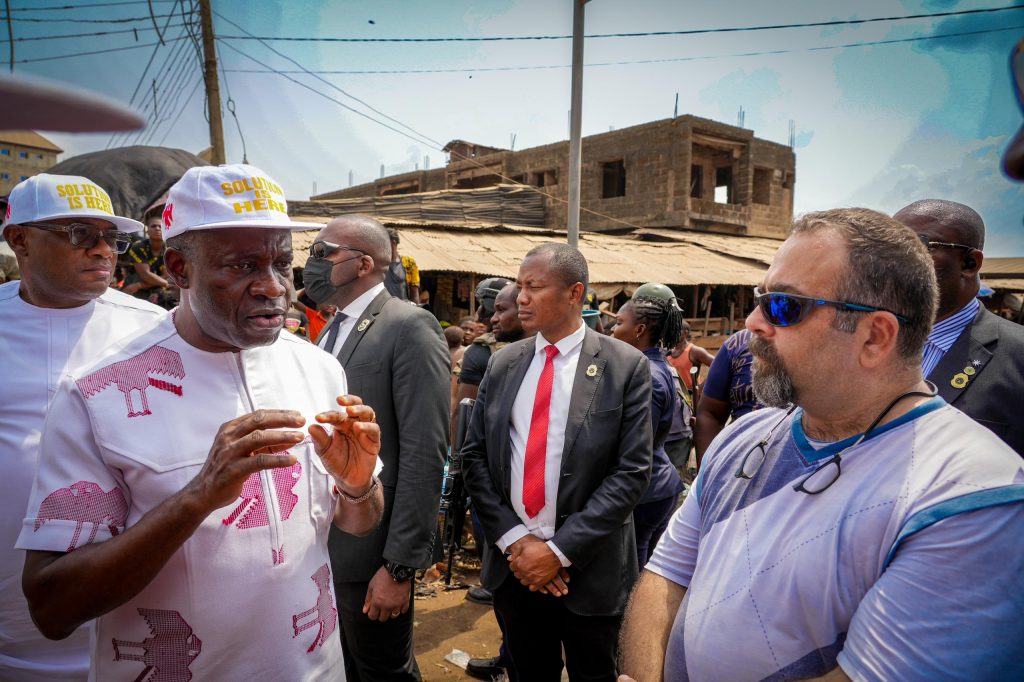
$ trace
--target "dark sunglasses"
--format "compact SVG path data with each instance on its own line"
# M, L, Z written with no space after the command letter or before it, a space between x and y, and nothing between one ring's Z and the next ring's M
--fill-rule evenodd
M817 306L830 306L841 310L853 312L888 312L896 316L898 320L906 322L907 318L897 313L882 308L841 301L830 300L821 298L788 293L772 292L762 292L758 287L754 287L754 293L755 301L760 308L765 318L772 326L783 327L795 325L807 318L813 309Z
M117 231L106 231L93 225L85 223L72 223L68 225L63 225L36 222L32 223L25 223L26 226L50 231L67 233L72 246L84 249L93 249L101 239L112 249L121 254L126 252L132 241L132 236L128 233Z
M933 251L939 248L951 248L962 249L969 253L970 252L976 250L975 247L962 244L934 241L930 240L926 235L919 235L919 238L922 243L929 251Z
M340 245L320 240L312 243L309 248L309 253L311 257L318 258L325 258L340 250L357 252L361 255L369 255L365 251L344 245Z

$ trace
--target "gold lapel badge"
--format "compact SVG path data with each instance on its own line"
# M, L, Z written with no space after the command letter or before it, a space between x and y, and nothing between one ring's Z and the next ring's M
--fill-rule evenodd
M972 366L968 365L963 369L963 373L967 375L968 376L972 376L976 373L976 369Z
M592 364L587 367L586 372L587 377L595 377L598 372L598 368L596 364Z
M357 332L363 332L368 327L370 323L370 319L363 319L359 324L357 328Z
M963 373L957 373L950 381L951 386L955 388L960 389L964 388L969 382L969 378L967 374Z

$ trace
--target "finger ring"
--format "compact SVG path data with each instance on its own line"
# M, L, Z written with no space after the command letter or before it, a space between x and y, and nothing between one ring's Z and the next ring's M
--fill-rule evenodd
M392 617L396 617L400 615L400 610L395 610L391 613Z

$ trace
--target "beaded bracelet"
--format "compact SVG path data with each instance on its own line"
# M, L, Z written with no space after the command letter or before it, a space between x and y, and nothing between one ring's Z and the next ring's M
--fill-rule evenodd
M371 477L371 485L365 493L358 497L353 497L347 494L338 487L336 483L334 484L333 489L334 494L338 495L346 501L353 504L359 504L369 499L379 486L379 480L375 475Z

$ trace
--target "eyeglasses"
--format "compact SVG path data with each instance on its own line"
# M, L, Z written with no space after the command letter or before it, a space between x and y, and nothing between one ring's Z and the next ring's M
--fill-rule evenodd
M64 232L68 234L72 246L84 249L93 249L101 239L109 246L119 254L125 253L130 245L132 238L130 234L118 231L105 231L93 225L85 223L72 223L68 225L63 225L43 223L25 223L25 226L57 232Z
M325 258L334 253L340 250L351 251L359 253L361 255L368 255L366 251L348 246L335 244L330 242L320 240L312 243L309 248L309 253L311 257L318 258Z
M793 412L797 408L793 404L779 421L772 427L764 437L751 448L741 461L740 465L735 473L735 478L751 479L758 470L765 460L767 455L767 448L775 431Z
M968 252L976 250L975 247L962 244L934 241L929 240L927 236L923 235L919 235L920 240L929 251L933 251L939 248L951 248L962 249Z
M888 312L894 315L901 321L906 322L907 317L886 309L848 302L831 300L821 298L788 293L772 292L763 292L756 286L754 292L755 300L766 319L772 325L778 327L785 327L794 325L804 320L816 306L830 306L841 310L853 312Z
M821 494L837 481L841 474L842 455L854 448L864 441L896 404L905 398L913 396L932 397L937 396L937 387L930 382L926 382L929 391L908 391L897 397L885 407L858 438L801 479L793 486L793 490L810 495ZM767 454L766 449L775 431L796 409L794 404L769 431L745 456L735 474L736 478L752 479L766 458Z

